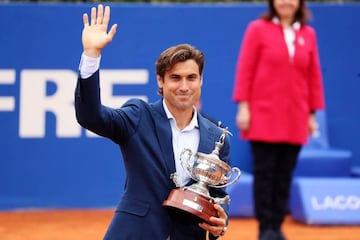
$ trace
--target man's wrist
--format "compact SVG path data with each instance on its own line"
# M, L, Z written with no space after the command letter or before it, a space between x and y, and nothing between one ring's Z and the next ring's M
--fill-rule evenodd
M101 50L95 49L84 49L83 54L87 56L88 57L95 58L99 58L101 54Z
M93 57L87 56L84 52L81 57L80 63L79 66L79 70L81 78L85 79L89 77L93 74L99 69L100 65L101 56L95 58Z

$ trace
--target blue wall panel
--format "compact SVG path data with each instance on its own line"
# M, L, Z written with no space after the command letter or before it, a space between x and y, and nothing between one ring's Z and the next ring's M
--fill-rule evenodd
M82 12L89 12L90 4L5 4L0 5L0 191L0 209L24 208L101 207L115 206L121 193L125 177L119 148L107 139L90 137L76 125L72 105L72 95L81 52ZM247 143L238 139L234 122L236 107L231 100L235 67L240 44L247 23L261 14L266 7L260 4L252 5L235 4L189 5L182 4L150 5L143 4L123 5L113 5L111 22L119 25L115 39L103 52L102 70L145 70L149 75L144 84L116 84L112 89L112 96L143 95L151 101L157 99L154 63L160 52L171 45L188 42L203 50L206 55L203 94L203 112L220 120L235 134L232 138L232 165L245 170L250 168L250 156ZM327 106L328 137L330 146L352 150L352 165L360 165L360 152L358 145L360 114L357 105L360 100L359 90L360 34L360 4L335 5L310 5L315 19L310 23L317 29L320 54L323 72Z

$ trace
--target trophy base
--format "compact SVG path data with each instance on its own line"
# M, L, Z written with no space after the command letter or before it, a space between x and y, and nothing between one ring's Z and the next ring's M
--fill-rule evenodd
M214 207L212 203L204 196L187 189L178 188L172 190L169 195L168 199L163 202L163 206L167 208L172 214L178 217L184 217L188 220L197 223L204 222L209 222L209 218L212 216L217 216L217 212Z

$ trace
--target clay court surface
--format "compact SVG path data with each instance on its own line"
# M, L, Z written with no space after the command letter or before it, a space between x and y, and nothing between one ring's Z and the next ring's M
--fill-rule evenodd
M104 210L56 210L24 211L18 211L0 212L0 240L97 240L101 239L112 217L113 210L108 209ZM360 226L311 226L301 223L293 221L289 216L284 225L284 232L287 236L289 240L360 240ZM251 218L231 219L227 234L220 239L224 240L256 240L257 231L256 233L257 226L255 220Z

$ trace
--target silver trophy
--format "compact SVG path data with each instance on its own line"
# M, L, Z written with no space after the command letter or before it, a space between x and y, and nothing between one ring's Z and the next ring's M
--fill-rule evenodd
M187 187L179 187L171 191L168 198L164 201L163 205L168 208L178 213L194 216L196 221L209 221L210 216L217 216L217 213L213 206L215 203L222 204L228 204L230 201L229 195L223 198L217 198L211 197L208 189L209 187L218 188L226 187L235 183L241 177L241 172L239 168L235 167L232 168L226 163L219 158L219 152L223 145L226 135L231 133L225 128L220 128L224 131L220 137L219 141L215 142L215 149L209 154L199 152L194 155L190 149L184 149L180 156L181 163L186 172L197 182ZM176 175L172 175L173 180L177 186Z

